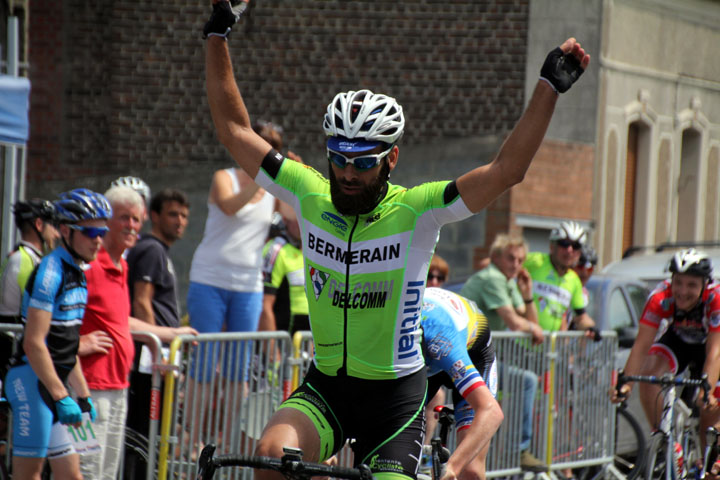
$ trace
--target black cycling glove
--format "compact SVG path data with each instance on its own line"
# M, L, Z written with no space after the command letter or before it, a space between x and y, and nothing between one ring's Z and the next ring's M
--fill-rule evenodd
M591 327L586 330L592 333L592 339L596 342L600 341L602 339L601 334L599 329L595 327Z
M240 16L234 12L229 1L219 1L213 5L213 10L209 20L205 25L203 29L203 39L206 39L211 36L219 36L225 38L230 34L232 27L238 20Z
M542 67L540 75L540 79L548 82L557 93L563 93L567 91L577 79L581 76L584 71L576 57L571 54L563 54L563 51L558 47L549 53Z

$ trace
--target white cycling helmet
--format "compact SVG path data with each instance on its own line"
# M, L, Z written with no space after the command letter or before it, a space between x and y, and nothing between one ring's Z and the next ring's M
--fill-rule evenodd
M394 98L381 94L375 94L369 90L362 90L339 93L328 106L324 119L323 128L328 137L341 137L352 140L360 140L364 142L347 142L348 146L344 148L329 143L337 143L332 138L328 140L330 149L344 151L361 151L373 148L380 142L388 144L395 144L403 134L405 121L401 107Z
M148 206L150 202L151 198L151 191L148 185L141 179L137 177L129 176L125 176L119 178L115 180L111 183L111 187L115 186L126 187L130 188L137 192L142 197L144 201L146 206Z
M587 232L579 223L572 221L563 221L560 225L552 230L550 234L550 241L556 241L565 239L579 242L582 246L587 242L588 238Z
M695 250L694 248L689 248L675 253L667 266L667 270L673 273L681 273L703 277L710 277L712 273L712 263L708 255L703 252Z

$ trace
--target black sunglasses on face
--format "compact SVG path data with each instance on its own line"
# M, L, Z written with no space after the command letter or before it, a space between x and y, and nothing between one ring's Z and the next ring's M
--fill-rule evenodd
M561 239L556 241L556 244L561 247L564 248L572 247L575 251L579 251L581 249L581 245L580 243L576 241L572 241L568 239Z
M431 273L429 274L428 275L428 280L436 279L441 282L444 282L446 278L445 275L440 274L440 275L432 273Z

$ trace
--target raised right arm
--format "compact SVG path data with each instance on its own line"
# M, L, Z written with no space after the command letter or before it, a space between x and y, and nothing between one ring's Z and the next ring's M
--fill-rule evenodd
M263 139L253 131L249 115L234 77L226 38L215 36L209 36L206 41L206 89L213 120L219 140L227 149L233 158L252 178L256 177L263 159L272 147Z

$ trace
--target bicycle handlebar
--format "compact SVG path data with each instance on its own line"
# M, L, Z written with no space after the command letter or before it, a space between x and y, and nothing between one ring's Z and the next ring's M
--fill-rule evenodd
M199 468L196 480L212 480L216 469L221 467L232 466L244 466L253 468L274 470L279 472L287 478L296 479L308 479L313 476L324 476L340 478L351 480L374 480L368 465L361 464L356 468L350 468L307 462L303 462L301 458L302 454L300 451L285 454L282 458L242 455L225 455L213 456L216 446L211 443L203 448L199 461Z
M707 380L707 375L704 373L701 379L686 378L680 376L676 376L670 373L661 376L645 375L625 375L621 373L618 378L616 390L619 394L622 386L629 382L638 382L654 384L666 387L677 386L691 386L700 387L703 391L703 398L704 404L708 402L709 393L712 389Z

